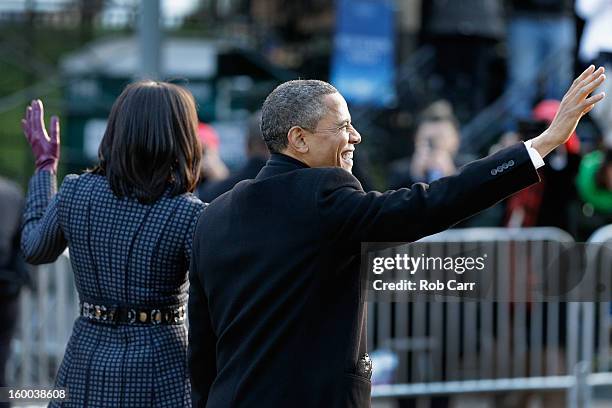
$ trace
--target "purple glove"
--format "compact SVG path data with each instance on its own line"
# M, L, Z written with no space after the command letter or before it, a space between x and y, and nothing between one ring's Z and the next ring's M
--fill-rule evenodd
M56 173L60 152L60 134L59 119L56 115L51 117L51 125L50 129L51 137L49 137L45 128L43 106L42 101L38 100L33 100L30 106L27 107L25 118L21 120L22 127L26 137L30 145L35 158L36 170L48 170Z

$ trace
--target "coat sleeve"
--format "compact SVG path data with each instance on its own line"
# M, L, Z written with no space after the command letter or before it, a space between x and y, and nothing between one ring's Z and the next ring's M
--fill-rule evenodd
M21 247L26 261L32 264L52 263L66 248L67 242L59 222L59 203L69 185L77 176L73 175L67 176L59 193L56 193L57 185L55 174L49 171L37 171L30 181L25 206L22 226Z
M193 243L194 237L195 232L198 221L201 214L208 204L203 203L198 198L194 196L192 206L192 217L186 233L184 244L184 255L187 265L190 265L190 261L192 256Z
M197 265L197 236L194 240L194 254L192 255L189 274L190 281L188 307L189 330L188 343L188 366L191 382L191 392L192 406L196 408L205 407L207 401L210 388L216 376L216 337L212 327L211 319L208 304L208 300L204 291Z
M472 162L462 167L456 175L440 179L430 184L416 183L412 187L384 192L364 192L356 179L343 169L330 169L321 177L318 192L317 205L322 225L329 237L352 251L358 251L361 242L411 242L446 229L462 220L483 210L510 195L538 181L539 177L524 145L520 143L483 159Z

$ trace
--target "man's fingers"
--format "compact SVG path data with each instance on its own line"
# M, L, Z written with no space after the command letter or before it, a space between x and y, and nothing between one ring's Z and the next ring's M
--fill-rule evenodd
M578 98L578 101L584 98L600 85L605 79L605 74L604 76L605 69L604 67L600 67L589 75L577 83L578 77L572 86L568 91L564 97L564 99L571 99Z
M589 105L592 106L605 98L605 94L606 93L602 92L585 99L584 104L587 108Z
M591 83L596 80L602 75L603 75L605 71L604 67L601 67L595 71L581 82L581 87L582 87Z
M595 66L593 65L591 65L581 73L574 81L572 85L573 86L577 85L578 84L583 80L593 73L595 70Z
M582 81L583 85L583 86L591 83L597 79L602 75L603 75L605 71L605 67L599 67L599 68L586 78Z
M606 75L601 74L595 79L581 87L577 94L578 98L585 98L601 85L604 81L606 77L604 76Z
M584 80L584 81L588 83L589 82L596 78L605 72L605 68L602 66L601 66L591 74L587 76Z
M599 67L596 71L594 66L590 65L580 76L575 79L570 88L566 93L566 97L574 98L576 95L583 96L582 92L586 86L601 75L606 70L602 67Z
M594 104L589 106L584 110L582 111L582 115L584 115L591 111L594 107L595 106Z
M595 65L591 65L586 69L576 78L575 78L570 87L566 92L566 96L570 96L574 94L582 85L583 87L583 81L589 77L595 70Z

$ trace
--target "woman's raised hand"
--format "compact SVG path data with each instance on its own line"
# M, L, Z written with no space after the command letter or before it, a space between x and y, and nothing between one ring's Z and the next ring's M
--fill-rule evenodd
M31 147L35 160L37 170L47 170L56 172L60 154L60 130L59 119L56 115L51 117L50 136L47 132L44 122L44 113L42 101L37 99L32 101L30 105L26 109L25 118L20 121L26 138Z

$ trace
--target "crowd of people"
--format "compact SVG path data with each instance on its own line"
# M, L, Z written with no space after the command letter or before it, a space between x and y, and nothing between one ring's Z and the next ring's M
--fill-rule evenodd
M489 153L515 142L528 139L551 123L563 93L569 86L575 69L593 63L609 67L612 53L612 3L604 0L571 0L553 1L531 0L470 0L466 2L439 1L410 3L408 10L421 18L416 28L420 43L431 46L435 51L435 66L427 79L440 78L435 95L442 98L428 106L418 114L414 131L409 135L396 135L399 139L408 136L410 146L406 156L386 164L382 183L373 183L369 165L358 153L354 173L366 190L408 187L415 182L429 182L455 173L463 165L478 155L471 146L462 146L461 126L484 109L501 93L506 95L501 127L504 131L490 149ZM612 102L605 100L591 112L591 128L575 133L567 144L557 149L547 160L551 164L541 171L543 183L465 222L459 226L504 226L513 227L554 226L567 230L577 241L584 241L599 227L612 222L612 209L610 205L610 152L612 145ZM219 150L218 143L212 143L210 149L219 167L210 170L212 179L217 174L227 175L214 151ZM496 59L505 61L505 75L500 75ZM202 187L204 200L216 195L205 195L209 187ZM224 184L235 184L236 177L232 177ZM601 90L606 92L610 85L604 85Z
M435 49L436 58L435 71L441 78L440 93L459 109L458 115L461 120L467 120L487 106L494 94L504 88L509 95L507 106L509 113L505 127L516 131L517 120L528 119L536 99L560 99L570 82L575 67L591 63L608 64L610 52L612 48L611 33L608 22L612 12L612 5L604 0L567 0L553 1L531 0L469 0L465 2L434 1L422 3L422 25L420 33L423 43L430 45ZM501 78L497 63L500 58L505 61L505 84L501 88L496 82ZM585 23L579 37L578 26L576 17Z
M612 223L612 141L602 134L597 139L597 144L582 142L578 133L574 132L568 141L545 158L547 166L540 170L542 182L525 190L509 199L459 225L463 227L487 226L502 227L558 227L568 232L578 241L586 241L597 228ZM415 182L429 183L434 180L454 174L468 159L459 152L461 137L457 119L450 104L445 101L437 101L422 112L413 138L414 144L413 153L409 156L391 163L389 167L388 188L410 187ZM498 141L489 150L489 154L517 142L527 140L539 134L547 128L555 117L560 101L551 99L538 102L532 110L529 118L520 120L516 131L508 131L501 135ZM603 123L600 129L606 129Z

